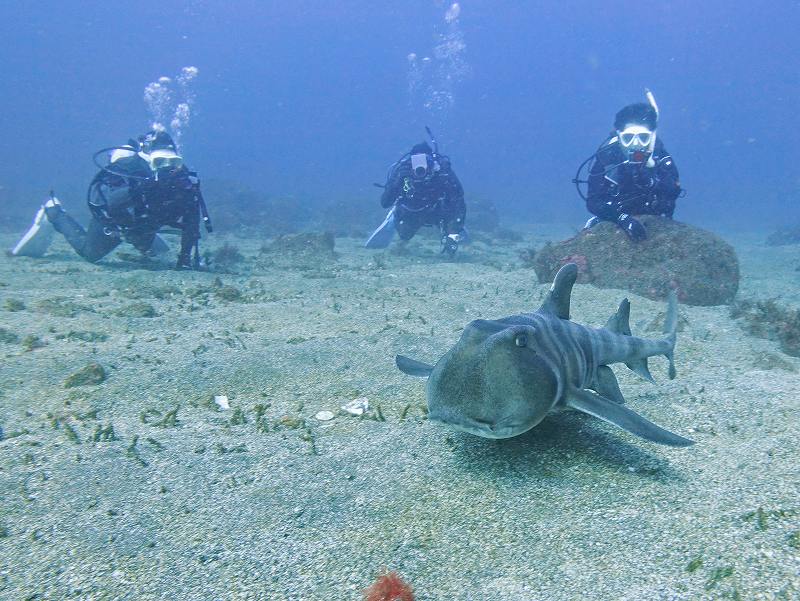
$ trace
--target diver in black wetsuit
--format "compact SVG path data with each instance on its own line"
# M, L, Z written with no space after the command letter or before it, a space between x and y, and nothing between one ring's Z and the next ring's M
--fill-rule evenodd
M448 157L439 153L424 142L416 145L390 169L381 199L381 205L385 208L394 207L393 215L394 227L402 240L410 240L422 226L434 226L439 228L443 252L451 256L455 254L459 243L465 236L466 207L462 185L452 168Z
M645 227L635 216L640 215L660 215L672 219L676 200L681 194L678 171L672 158L656 134L658 111L652 94L648 91L648 103L639 103L626 106L617 113L614 125L615 130L596 152L585 164L593 160L588 177L588 193L585 197L587 209L596 216L587 221L586 227L590 227L602 220L614 222L634 241L644 240L648 236ZM575 184L583 183L576 178Z
M56 230L62 234L77 253L90 262L97 262L125 240L143 253L165 251L166 244L156 235L162 227L177 228L181 233L181 244L176 265L177 269L191 269L199 266L197 244L200 237L199 224L202 218L210 232L210 224L196 174L185 167L172 139L166 132L153 131L126 145L113 148L108 164L102 167L89 185L88 205L92 215L88 228L84 229L75 219L65 212L59 201L53 195L42 207L33 226L12 251L14 255L41 256L46 250L46 244L38 243L44 217Z

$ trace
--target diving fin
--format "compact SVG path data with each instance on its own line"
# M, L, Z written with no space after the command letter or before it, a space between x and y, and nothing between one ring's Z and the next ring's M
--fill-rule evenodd
M595 393L581 389L572 389L566 402L568 406L579 411L586 413L622 428L633 434L655 443L680 447L693 445L694 441L682 437L666 430L654 424L630 409Z
M52 241L55 229L46 216L44 205L39 208L36 214L32 225L17 243L10 251L12 256L17 256L40 257L46 253ZM55 203L59 202L55 199Z
M395 207L391 208L382 224L376 229L366 242L364 246L369 249L383 249L388 247L394 237L395 231Z
M166 253L170 250L169 246L162 237L156 234L150 247L148 253L154 256L162 255Z
M405 374L417 377L428 377L433 370L433 366L401 355L396 355L396 366Z

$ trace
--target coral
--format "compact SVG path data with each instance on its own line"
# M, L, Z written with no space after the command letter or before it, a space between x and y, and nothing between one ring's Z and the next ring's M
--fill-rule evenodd
M400 575L395 572L383 572L368 589L364 591L364 601L414 601L413 588L403 580Z

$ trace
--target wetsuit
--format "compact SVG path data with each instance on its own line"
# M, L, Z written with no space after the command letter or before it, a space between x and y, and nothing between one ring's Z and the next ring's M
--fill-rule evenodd
M125 240L143 253L149 251L160 228L171 227L181 230L181 244L177 264L179 268L191 268L191 253L199 238L200 209L199 182L194 174L184 167L159 175L159 179L154 179L147 164L129 165L133 173L150 175L147 179L124 178L115 176L108 177L103 171L94 179L102 185L90 198L89 205L92 215L89 225L86 230L59 205L46 208L47 218L64 237L77 253L90 262L98 261Z
M390 172L381 200L382 207L388 208L395 205L395 227L401 239L410 240L421 226L430 225L440 227L442 235L457 234L463 232L466 214L463 189L446 156L436 156L433 167L423 179L413 176L409 157L400 161Z
M660 215L672 218L675 207L675 202L681 191L678 171L672 158L667 152L662 142L657 139L652 157L655 166L649 167L643 163L625 163L625 157L615 136L604 144L597 153L595 161L590 171L588 183L587 209L602 220L618 222L622 216L637 215Z

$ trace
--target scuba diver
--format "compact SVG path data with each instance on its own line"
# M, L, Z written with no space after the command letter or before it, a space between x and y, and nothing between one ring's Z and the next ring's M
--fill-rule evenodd
M91 217L87 230L65 211L60 202L53 194L38 211L33 225L11 251L14 256L43 256L52 238L52 229L61 233L77 253L89 262L99 261L125 240L144 254L156 255L168 251L167 244L157 235L162 226L180 230L181 240L176 269L197 269L200 265L198 245L200 236L199 224L202 218L209 233L212 229L196 173L186 168L170 135L164 131L152 131L125 145L103 149L94 154L94 162L100 169L89 185L87 200ZM110 152L108 164L98 164L98 156Z
M634 216L643 215L660 215L672 219L676 199L682 194L678 171L672 158L656 134L659 112L653 94L646 89L647 103L637 103L625 106L616 114L613 131L600 147L597 152L582 163L574 180L579 193L586 202L587 208L594 216L587 221L585 228L590 228L601 221L615 222L634 242L647 239L646 227ZM588 180L580 180L581 171L590 163ZM588 192L585 196L580 185L588 183Z
M396 231L402 241L410 240L422 226L437 226L441 235L441 252L451 257L456 253L459 243L466 239L465 221L466 209L462 185L451 167L449 156L438 153L438 146L430 130L426 128L433 144L433 148L426 142L417 144L390 167L385 185L375 184L384 189L381 199L381 205L390 210L385 220L366 242L365 248L387 248Z

